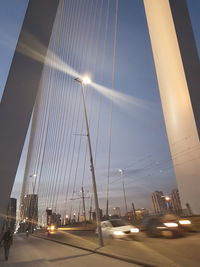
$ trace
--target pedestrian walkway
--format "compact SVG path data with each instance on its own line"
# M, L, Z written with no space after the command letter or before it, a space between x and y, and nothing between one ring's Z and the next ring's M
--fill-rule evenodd
M0 250L0 266L2 267L6 266L21 267L42 267L51 266L60 267L64 266L77 267L108 267L112 266L119 267L133 267L138 265L125 262L115 259L104 256L99 255L95 253L89 252L79 249L68 246L63 245L53 242L30 236L31 237L27 238L22 234L20 235L15 235L13 245L10 250L10 256L7 262L4 261L4 256L2 247Z

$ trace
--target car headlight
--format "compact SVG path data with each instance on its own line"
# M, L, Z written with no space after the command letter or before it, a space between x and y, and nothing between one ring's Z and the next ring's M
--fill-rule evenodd
M121 231L116 231L115 230L114 235L123 235L125 234Z
M51 225L53 226L50 226L50 230L53 231L55 230L55 226Z
M132 228L130 231L133 233L138 233L139 231L139 229L137 228Z
M191 221L189 220L179 220L179 223L182 225L190 225L191 223Z
M178 227L178 224L173 222L167 222L169 223L164 223L165 226L170 228L171 227Z

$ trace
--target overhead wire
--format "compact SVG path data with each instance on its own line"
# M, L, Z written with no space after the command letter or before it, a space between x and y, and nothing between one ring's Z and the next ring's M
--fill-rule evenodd
M68 182L66 179L67 183L66 192L65 194L64 205L63 213L67 213L66 209L67 209L68 202L68 198L70 186L71 176L73 159L74 153L72 153L71 162L70 166L69 164L66 167L65 173L67 174L68 167L69 165L69 169ZM75 111L74 113L73 111L72 126L71 131L69 139L69 144L71 147L72 143L72 136L73 138L74 136L74 140L76 140L76 136L75 135L73 136L74 123L75 116L74 118ZM76 45L75 47L77 47L78 43L78 35L80 34L77 30L77 35L74 36L74 40ZM81 14L79 14L78 21L80 25ZM78 85L74 83L74 81L73 80L74 86L78 89L77 86ZM77 95L79 90L77 90L76 89L76 93ZM72 148L75 147L75 143L74 141L74 146L73 145ZM81 12L81 10L78 11ZM69 162L69 160L67 161ZM82 15L83 17L83 14ZM80 97L80 94L79 95ZM69 156L69 153L68 154Z
M56 164L58 160L57 155L59 147L58 146L60 129L60 125L61 123L59 119L62 102L61 91L59 87L58 86L58 82L59 72L55 69L54 68L54 73L53 92L51 102L51 135L49 135L49 140L52 150L52 158L51 173L49 176L50 181L49 185L47 201L47 205L51 207L52 205L52 196L54 188L55 180ZM59 14L59 18L57 22L56 40L55 51L52 57L53 62L54 61L56 57L55 56L60 50L60 36L62 27L62 23L63 15L62 17L63 9L63 2L60 2ZM54 209L54 207L51 208Z
M72 85L70 80L68 83L69 88L68 89L68 90L72 90ZM69 44L67 45L70 45L70 41ZM74 11L76 10L75 8ZM75 7L76 9L76 6ZM74 25L74 27L75 27L75 26Z
M108 217L108 212L109 206L108 201L109 203L109 191L110 175L111 157L112 139L112 129L113 111L113 101L114 95L113 91L115 90L115 77L116 51L117 32L118 16L118 0L116 0L115 19L114 37L113 50L113 56L112 75L112 91L110 103L110 108L109 121L110 125L109 132L109 143L108 162L108 168L107 181L106 200L106 214Z
M63 135L64 122L63 124L64 113L66 98L66 93L64 89L64 84L63 80L65 80L65 76L60 72L58 72L58 79L59 83L58 84L58 88L60 88L61 93L60 98L61 102L57 104L60 105L59 114L60 115L56 117L59 122L59 131L57 137L57 141L56 145L57 149L56 153L57 155L57 160L55 165L54 174L54 182L52 187L51 198L50 202L52 207L54 207L54 211L56 212L56 206L54 206L54 202L55 196L59 181L60 181L59 170L59 166L60 160L62 156L63 146L62 141L63 143L62 133ZM61 43L62 38L61 37L61 32L63 35L64 21L65 23L64 16L64 2L63 0L62 11L62 15L60 19L61 20L60 31L58 37L60 41L59 44L60 49L56 52L61 56L64 51L64 46L62 41Z
M62 200L59 200L64 202L63 194L65 186L64 188L64 186L66 179L66 170L70 153L70 148L67 149L68 140L68 136L71 135L73 128L73 124L72 126L72 130L68 129L67 133L66 135L66 130L64 134L65 136L65 144L63 145L65 153L63 157L62 164L62 174L63 178L61 184L61 199ZM64 128L70 128L68 127L67 126L67 120L68 122L71 115L71 113L73 114L74 113L69 111L73 110L70 107L73 102L73 98L71 100L71 94L74 98L74 94L72 94L71 81L69 84L69 81L70 77L68 77L67 81L68 89L67 87L68 95L68 106L66 111L67 115L66 119L65 120L65 124ZM73 10L69 13L69 16L66 16L70 19L66 21L65 27L66 29L69 23L71 27L68 27L68 32L67 32L69 40L73 37L72 34L72 26L71 28L72 23L70 24L71 16L74 13L78 15L75 8L77 7L73 6ZM67 57L65 57L65 60L69 60L69 51L67 54ZM57 195L56 204L57 202L58 197ZM69 43L68 46L70 45Z
M84 53L85 48L83 49L82 50L82 60L80 62L81 65L79 66L82 68L87 68L88 53L86 52ZM75 173L75 177L73 185L72 194L72 199L70 209L70 218L71 216L72 208L73 204L73 200L75 192L75 188L76 184L77 174L78 167L79 166L77 165ZM82 36L85 38L85 41L88 40L90 41L90 37L89 35L90 31L90 27L87 27L89 28L85 31L88 32ZM91 12L91 16L94 13L94 18L96 18L96 14L98 1L96 1L96 5L93 6L95 7L94 11L95 12ZM94 28L95 20L87 23L90 25L88 26L92 25L92 28ZM81 94L80 95L80 104L82 103L82 99ZM84 116L82 116L82 125L83 126ZM83 129L83 128L84 127L81 127L81 133ZM79 143L80 143L79 148L81 144L81 139ZM79 93L80 93L80 89L79 88ZM77 129L74 131L77 132ZM77 164L78 164L78 160L77 159ZM87 35L88 33L88 37L86 37ZM79 155L78 153L78 157L79 159ZM84 61L84 66L83 64ZM91 17L92 19L92 16ZM92 34L91 35L92 37ZM80 151L79 152L80 154Z
M53 167L54 157L55 145L53 142L53 127L52 127L55 123L56 118L55 117L55 111L53 106L55 102L56 97L55 92L55 88L56 70L55 70L52 65L52 70L50 73L50 75L53 80L51 80L50 88L52 91L51 97L50 106L51 107L49 111L50 112L49 117L50 117L49 124L49 129L47 137L47 143L49 160L48 162L49 168L47 168L47 172L44 174L48 177L46 177L46 185L45 189L46 201L45 207L49 206L49 193L51 189L52 183L53 170L52 165ZM56 34L55 32L59 26L60 21L59 21L62 9L59 8L56 19L55 26L53 30L52 41L52 46L51 50L55 52L52 55L52 64L55 60L55 54L56 48L58 44L58 38L56 38ZM60 6L62 6L64 2L60 2Z

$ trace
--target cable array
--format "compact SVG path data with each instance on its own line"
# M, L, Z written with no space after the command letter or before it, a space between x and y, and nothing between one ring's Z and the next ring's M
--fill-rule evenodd
M79 214L83 209L80 199L81 190L90 195L85 201L87 216L91 213L93 194L92 189L88 142L80 84L75 82L73 78L82 77L85 73L91 77L93 84L84 86L84 91L88 116L97 183L99 191L100 206L108 213L109 207L109 199L121 180L112 159L113 153L113 116L115 112L114 105L117 92L115 81L118 27L119 17L119 0L60 0L45 63L31 122L29 147L21 196L21 206L25 209L24 199L26 195L34 194L38 196L39 218L40 223L45 223L45 212L47 207L51 208L55 213L59 213L63 219L66 215L72 218L73 214ZM142 180L148 181L160 173L158 171L172 172L172 160L175 165L184 163L184 154L199 151L198 143L195 147L187 147L183 150L179 150L173 157L162 158L158 161L150 155L140 158L135 157L135 161L123 167L127 186ZM106 98L100 91L106 88L110 95ZM186 140L180 140L172 145L176 148ZM96 90L94 84L99 85L100 89ZM142 170L136 172L136 166ZM40 48L43 44L38 44Z
M69 69L80 75L88 74L95 83L99 83L106 87L111 87L114 91L114 71L113 64L106 64L115 60L116 34L117 28L116 21L118 1L108 0L72 0L60 2L48 50L47 57L33 114L28 154L21 200L22 204L25 195L34 194L38 195L39 219L43 224L46 207L52 208L53 212L60 213L63 217L67 214L71 215L75 210L78 215L82 209L80 205L80 191L83 186L85 191L89 193L92 198L90 165L88 155L88 147L85 124L85 119L83 115L83 104L80 89L80 85L74 82L75 76L71 75ZM85 91L85 96L88 113L95 164L97 169L102 157L98 157L98 151L106 155L111 149L111 134L105 138L106 134L111 127L111 114L109 122L102 122L101 113L107 114L112 104L112 100L108 101L91 86L86 86ZM86 199L86 205L91 207L91 199ZM97 170L97 185L101 183ZM105 157L104 164L106 164L106 157L111 157L111 152ZM103 150L98 148L104 143ZM102 139L101 135L102 130L104 134Z

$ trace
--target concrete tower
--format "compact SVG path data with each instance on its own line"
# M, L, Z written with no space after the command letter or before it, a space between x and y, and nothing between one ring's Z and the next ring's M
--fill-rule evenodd
M0 106L0 189L0 233L2 228L2 222L5 217L8 204L18 166L29 124L42 72L46 54L57 9L59 0L29 0L28 6L23 24L13 59L7 81L2 98ZM40 60L36 60L31 57L31 53L33 54L40 55Z
M162 105L165 121L171 154L182 204L182 207L189 204L194 213L200 214L200 144L199 142L200 128L200 69L199 60L194 38L191 24L187 7L185 0L144 0L144 4L151 42L159 87Z

